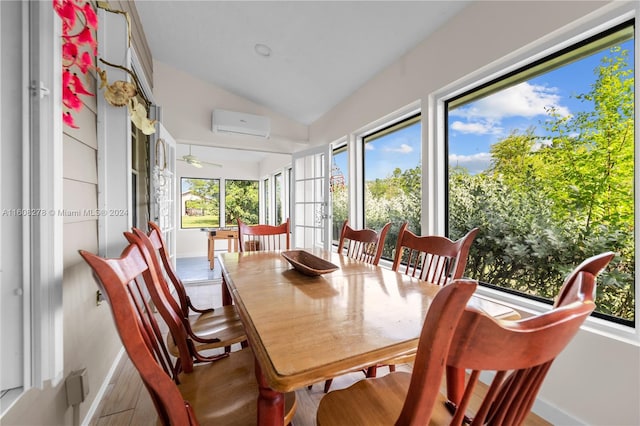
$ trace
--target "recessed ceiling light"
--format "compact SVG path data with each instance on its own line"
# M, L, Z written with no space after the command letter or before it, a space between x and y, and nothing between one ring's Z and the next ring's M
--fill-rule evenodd
M255 52L259 55L265 57L267 57L271 56L272 50L270 47L264 44L259 43L254 46L254 48Z

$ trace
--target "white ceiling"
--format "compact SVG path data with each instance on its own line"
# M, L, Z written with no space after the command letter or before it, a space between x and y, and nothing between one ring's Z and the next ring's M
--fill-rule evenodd
M468 4L470 0L446 1L170 1L136 0L136 4L152 54L156 59L305 124L310 124L355 91L364 83L403 55ZM269 57L258 56L253 47L258 43L268 45L273 51Z

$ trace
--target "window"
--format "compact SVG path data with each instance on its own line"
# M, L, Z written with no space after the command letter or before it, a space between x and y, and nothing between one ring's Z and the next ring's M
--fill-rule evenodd
M348 166L348 158L347 145L333 149L331 174L330 179L330 188L332 200L332 236L335 244L337 245L341 230L342 225L349 217L348 192L348 178L347 174Z
M274 187L275 209L275 225L283 223L283 215L282 192L283 188L282 187L283 181L282 177L282 173L279 173L274 176L274 181L275 189Z
M264 223L269 225L270 221L270 204L269 193L270 195L269 188L269 180L268 178L263 180L263 188L264 210L264 215L265 219Z
M259 224L259 181L245 180L225 180L225 223L229 226L236 226L238 218L248 224Z
M392 222L384 247L382 257L392 259L401 223L408 222L410 230L420 236L421 230L421 178L422 174L421 155L421 129L420 114L407 119L364 137L364 223L366 227L379 231L388 221Z
M181 220L181 228L195 228L216 227L220 226L220 179L186 178L181 178L181 203L182 207Z
M554 54L449 100L445 103L448 159L448 231L451 238L458 238L477 225L481 230L472 247L466 271L467 275L493 287L539 300L551 302L566 274L584 259L597 253L611 250L619 254L599 278L597 315L632 326L635 316L634 283L635 278L634 143L634 56L633 23L626 23Z

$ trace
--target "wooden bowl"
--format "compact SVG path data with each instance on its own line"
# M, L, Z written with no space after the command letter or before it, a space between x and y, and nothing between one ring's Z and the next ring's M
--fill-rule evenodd
M334 264L303 250L292 250L290 251L286 251L281 253L284 258L298 271L303 274L310 276L316 276L332 272L340 268Z

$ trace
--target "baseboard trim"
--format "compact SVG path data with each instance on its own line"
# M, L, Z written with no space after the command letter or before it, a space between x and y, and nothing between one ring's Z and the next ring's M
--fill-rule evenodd
M561 426L565 425L578 426L587 425L581 420L573 417L552 404L538 397L534 403L532 408L532 412L555 426Z
M114 359L112 365L104 379L101 386L96 395L90 407L81 424L83 426L88 426L97 410L105 394L109 384L118 366L120 361L125 353L124 346L120 350Z

